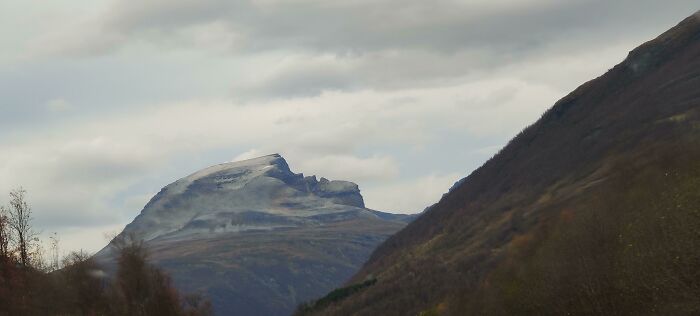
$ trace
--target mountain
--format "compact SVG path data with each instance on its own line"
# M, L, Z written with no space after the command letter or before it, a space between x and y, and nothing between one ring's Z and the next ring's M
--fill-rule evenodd
M342 288L308 306L299 314L350 315L700 315L700 115L700 11L665 33L633 50L625 60L602 76L583 85L559 101L536 122L514 138L495 156L460 182L435 205L402 230L380 245L359 273Z
M120 235L145 242L150 252L150 260L171 274L177 287L183 291L204 293L210 298L217 315L289 315L299 303L321 295L345 281L364 263L374 248L387 237L404 226L413 217L386 213L367 209L357 184L344 181L332 181L293 173L283 158L276 154L248 160L217 165L199 171L168 185L152 198L132 223L128 224ZM100 261L113 264L111 243L96 255Z

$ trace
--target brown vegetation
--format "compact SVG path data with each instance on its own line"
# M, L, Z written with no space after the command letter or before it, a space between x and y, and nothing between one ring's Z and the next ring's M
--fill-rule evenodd
M677 149L662 148L662 155L641 166L631 163L615 165L617 172L585 196L574 197L566 203L575 206L574 217L554 217L543 219L533 231L532 240L525 244L517 243L522 238L514 238L501 263L490 273L479 287L451 298L450 314L470 313L484 315L694 315L700 314L700 214L700 147ZM555 215L557 206L553 205L550 211Z
M53 263L48 267L43 263L42 254L31 249L36 249L37 240L31 224L31 210L26 200L24 190L19 189L11 192L10 207L2 209L0 213L0 315L100 315L119 316L123 315L136 316L156 315L171 316L188 316L211 315L211 306L207 301L195 295L183 296L173 286L168 276L163 271L147 263L147 252L142 243L130 240L123 240L119 243L117 272L114 278L108 278L102 268L85 252L74 252L65 257L58 269Z
M381 245L361 271L350 282L356 283L371 274L378 278L376 284L324 308L318 314L349 315L700 315L700 217L700 162L700 20L691 17L666 33L634 50L625 61L599 78L585 84L561 100L536 123L519 134L498 154L475 171L431 209Z

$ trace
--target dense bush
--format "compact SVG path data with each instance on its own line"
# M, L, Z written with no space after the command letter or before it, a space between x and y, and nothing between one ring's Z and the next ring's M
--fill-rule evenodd
M372 286L377 282L376 278L371 277L361 283L355 284L349 286L336 289L325 296L317 300L301 304L296 310L295 315L307 315L312 313L321 308L340 301L349 296L365 288Z
M107 277L100 266L87 254L80 252L71 253L64 260L64 268L50 272L42 271L30 266L22 266L16 258L6 257L1 259L0 264L0 315L128 315L143 316L148 315L179 316L212 315L211 305L207 301L195 295L182 296L173 286L168 275L159 269L147 263L146 251L141 244L134 244L120 250L117 274L113 279Z

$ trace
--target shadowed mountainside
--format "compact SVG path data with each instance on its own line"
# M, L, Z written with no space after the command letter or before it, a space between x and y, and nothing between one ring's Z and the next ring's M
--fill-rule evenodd
M658 315L697 315L700 311L700 119L700 15L695 14L664 34L632 51L625 60L602 76L583 85L559 101L536 122L518 135L496 155L470 175L434 206L402 230L385 241L348 285L376 279L373 284L315 307L313 303L299 313L342 315Z

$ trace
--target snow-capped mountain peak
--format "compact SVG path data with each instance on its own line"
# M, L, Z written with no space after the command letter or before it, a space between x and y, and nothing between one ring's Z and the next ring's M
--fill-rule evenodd
M365 210L364 202L357 184L345 181L336 181L293 173L284 158L279 153L251 159L220 164L203 169L178 180L165 187L149 201L137 218L125 228L124 233L131 234L147 241L163 236L176 236L257 230L266 230L294 226L305 225L315 221L318 216L352 211L373 215Z
M222 314L228 314L232 310L248 315L288 315L299 303L320 295L341 284L365 261L376 245L411 220L412 216L384 213L365 208L359 188L355 183L344 181L332 181L322 177L306 176L292 172L282 155L274 154L257 158L220 164L197 171L168 185L155 195L136 218L122 231L121 236L143 240L149 249L152 261L168 269L177 285L187 291L205 291L211 296L215 310ZM112 267L115 262L113 242L96 255L96 259Z

